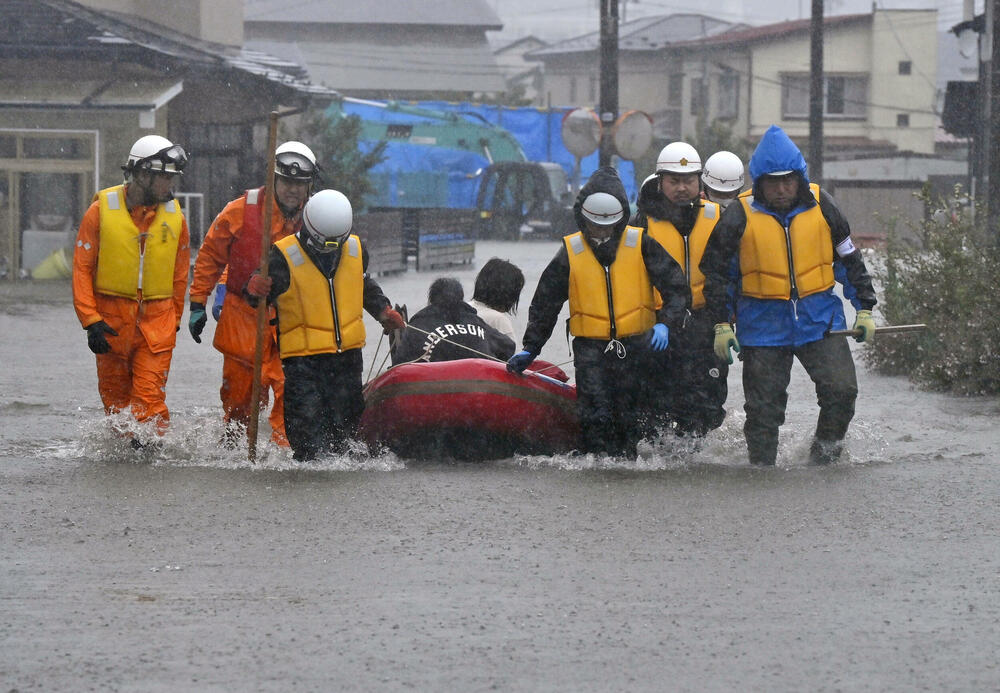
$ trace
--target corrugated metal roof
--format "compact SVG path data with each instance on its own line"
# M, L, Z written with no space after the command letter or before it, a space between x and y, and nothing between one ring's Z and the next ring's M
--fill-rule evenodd
M481 92L504 91L505 82L487 43L457 46L442 42L436 45L393 42L391 46L360 41L314 42L281 42L262 40L248 41L248 46L300 62L306 66L310 80L343 92L378 91L410 92L419 91L458 91Z
M441 25L474 27L497 30L502 29L502 21L485 0L400 0L365 2L354 0L245 0L244 15L245 22L264 22L330 24Z
M336 91L307 81L301 67L285 60L252 51L234 49L200 40L127 14L93 10L70 0L3 0L0 4L0 24L7 23L8 30L0 39L0 54L18 55L27 54L37 55L52 50L93 50L102 46L119 48L133 46L210 69L232 69L251 74L296 91L315 95L336 96Z
M619 25L618 51L658 51L672 44L711 37L736 28L742 28L747 25L728 22L699 14L673 14L671 15L646 17L629 21ZM600 31L563 41L529 53L527 57L534 59L563 54L598 51L600 47Z

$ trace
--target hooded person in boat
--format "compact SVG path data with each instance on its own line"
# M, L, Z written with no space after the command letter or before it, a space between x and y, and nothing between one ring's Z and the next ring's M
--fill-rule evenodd
M565 302L569 300L569 332L574 335L573 345L581 436L580 451L635 458L641 430L637 400L650 350L662 350L668 347L670 329L681 327L692 298L685 275L674 259L641 229L628 225L628 199L615 168L603 167L597 170L580 192L573 208L579 231L563 238L563 244L541 275L529 310L528 323L523 339L523 349L508 360L508 370L521 373L536 359L550 336ZM662 306L657 310L653 287L662 295Z
M515 343L508 337L486 323L477 313L476 309L464 301L464 291L460 282L452 277L437 278L431 285L428 294L429 305L414 314L408 323L399 342L392 351L392 365L420 361L440 362L472 358L497 358L505 361L515 353Z

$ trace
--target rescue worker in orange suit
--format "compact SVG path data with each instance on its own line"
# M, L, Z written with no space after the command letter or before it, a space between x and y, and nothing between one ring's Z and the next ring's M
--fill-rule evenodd
M265 187L250 189L226 206L213 222L196 257L190 295L189 331L196 342L201 343L201 334L206 324L206 301L218 281L217 296L223 294L213 345L223 356L223 370L220 394L227 431L226 440L231 442L247 426L250 414L257 326L256 308L249 303L245 288L252 273L260 268ZM275 196L269 238L273 243L293 234L301 228L301 211L310 194L318 168L316 158L310 148L298 141L282 143L275 151ZM272 325L265 331L261 378L262 406L267 404L268 390L273 391L273 404L269 417L274 443L287 445L284 420L284 379Z
M653 430L667 428L679 436L701 436L722 425L726 412L728 366L717 359L714 350L714 317L704 310L705 302L703 291L704 279L699 266L705 248L721 215L719 204L700 198L702 165L698 152L687 142L671 142L658 155L655 173L644 181L637 200L638 210L631 223L646 230L649 236L658 242L684 270L692 295L691 311L680 328L672 331L669 349L651 355L650 371L644 392L645 417Z
M368 254L359 236L351 234L354 214L349 200L337 190L322 190L308 200L302 212L303 226L296 234L283 238L269 248L268 277L252 274L246 288L253 297L265 298L277 308L278 347L285 378L285 427L295 460L310 460L321 454L347 452L349 439L355 435L364 406L362 390L362 349L366 338L363 310L377 319L387 333L405 326L402 316L395 311L377 283L367 274Z
M83 218L78 231L73 260L73 302L80 323L87 331L89 348L96 356L99 391L106 414L129 411L136 421L153 423L158 435L163 435L170 419L165 400L165 387L183 310L190 261L189 234L185 219L172 191L188 159L182 147L161 136L149 135L134 142L124 167L125 183L99 191ZM144 442L129 435L133 447L140 448Z
M563 238L563 244L542 273L531 304L522 349L508 360L507 370L521 374L538 356L556 324L564 302L569 301L569 331L574 335L573 346L581 436L580 451L635 458L642 431L639 419L639 394L647 374L648 350L661 351L669 346L669 333L681 326L690 301L690 292L682 270L664 249L639 228L628 226L628 202L623 184L614 168L606 167L597 169L579 193L573 210L580 231ZM658 310L655 303L654 286L663 297Z

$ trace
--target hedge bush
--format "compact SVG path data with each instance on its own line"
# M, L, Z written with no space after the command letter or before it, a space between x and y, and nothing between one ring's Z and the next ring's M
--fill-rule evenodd
M884 266L872 269L881 280L880 311L888 324L927 323L927 331L910 335L877 337L865 353L865 359L880 373L908 376L912 381L930 389L965 395L1000 394L1000 289L1000 243L988 230L982 210L971 214L960 187L956 187L951 200L937 201L938 211L908 235L889 228ZM932 203L927 191L921 194L926 205Z

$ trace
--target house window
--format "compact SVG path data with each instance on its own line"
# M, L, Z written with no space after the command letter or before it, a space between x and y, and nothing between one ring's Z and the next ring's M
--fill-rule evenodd
M898 66L898 75L910 75L912 71L912 62L908 60L906 61L899 61Z
M897 115L897 127L909 127L910 123L910 119L909 114L901 113Z
M827 75L824 80L824 103L823 114L825 118L838 119L864 119L867 114L867 83L868 79L866 75ZM782 116L788 119L809 118L809 74L782 74Z
M568 101L571 103L575 103L577 99L577 80L576 76L570 76L569 81L569 96Z
M682 103L683 93L683 74L671 74L668 78L667 92L668 104L672 107L679 107Z
M690 82L691 95L690 102L690 114L695 116L704 114L705 108L705 95L703 85L703 80L700 78L692 78Z
M589 75L589 101L592 103L596 103L598 96L598 79L597 75L593 73Z
M739 75L732 71L725 71L719 75L718 82L718 108L717 117L721 119L734 119L738 116L739 96Z

